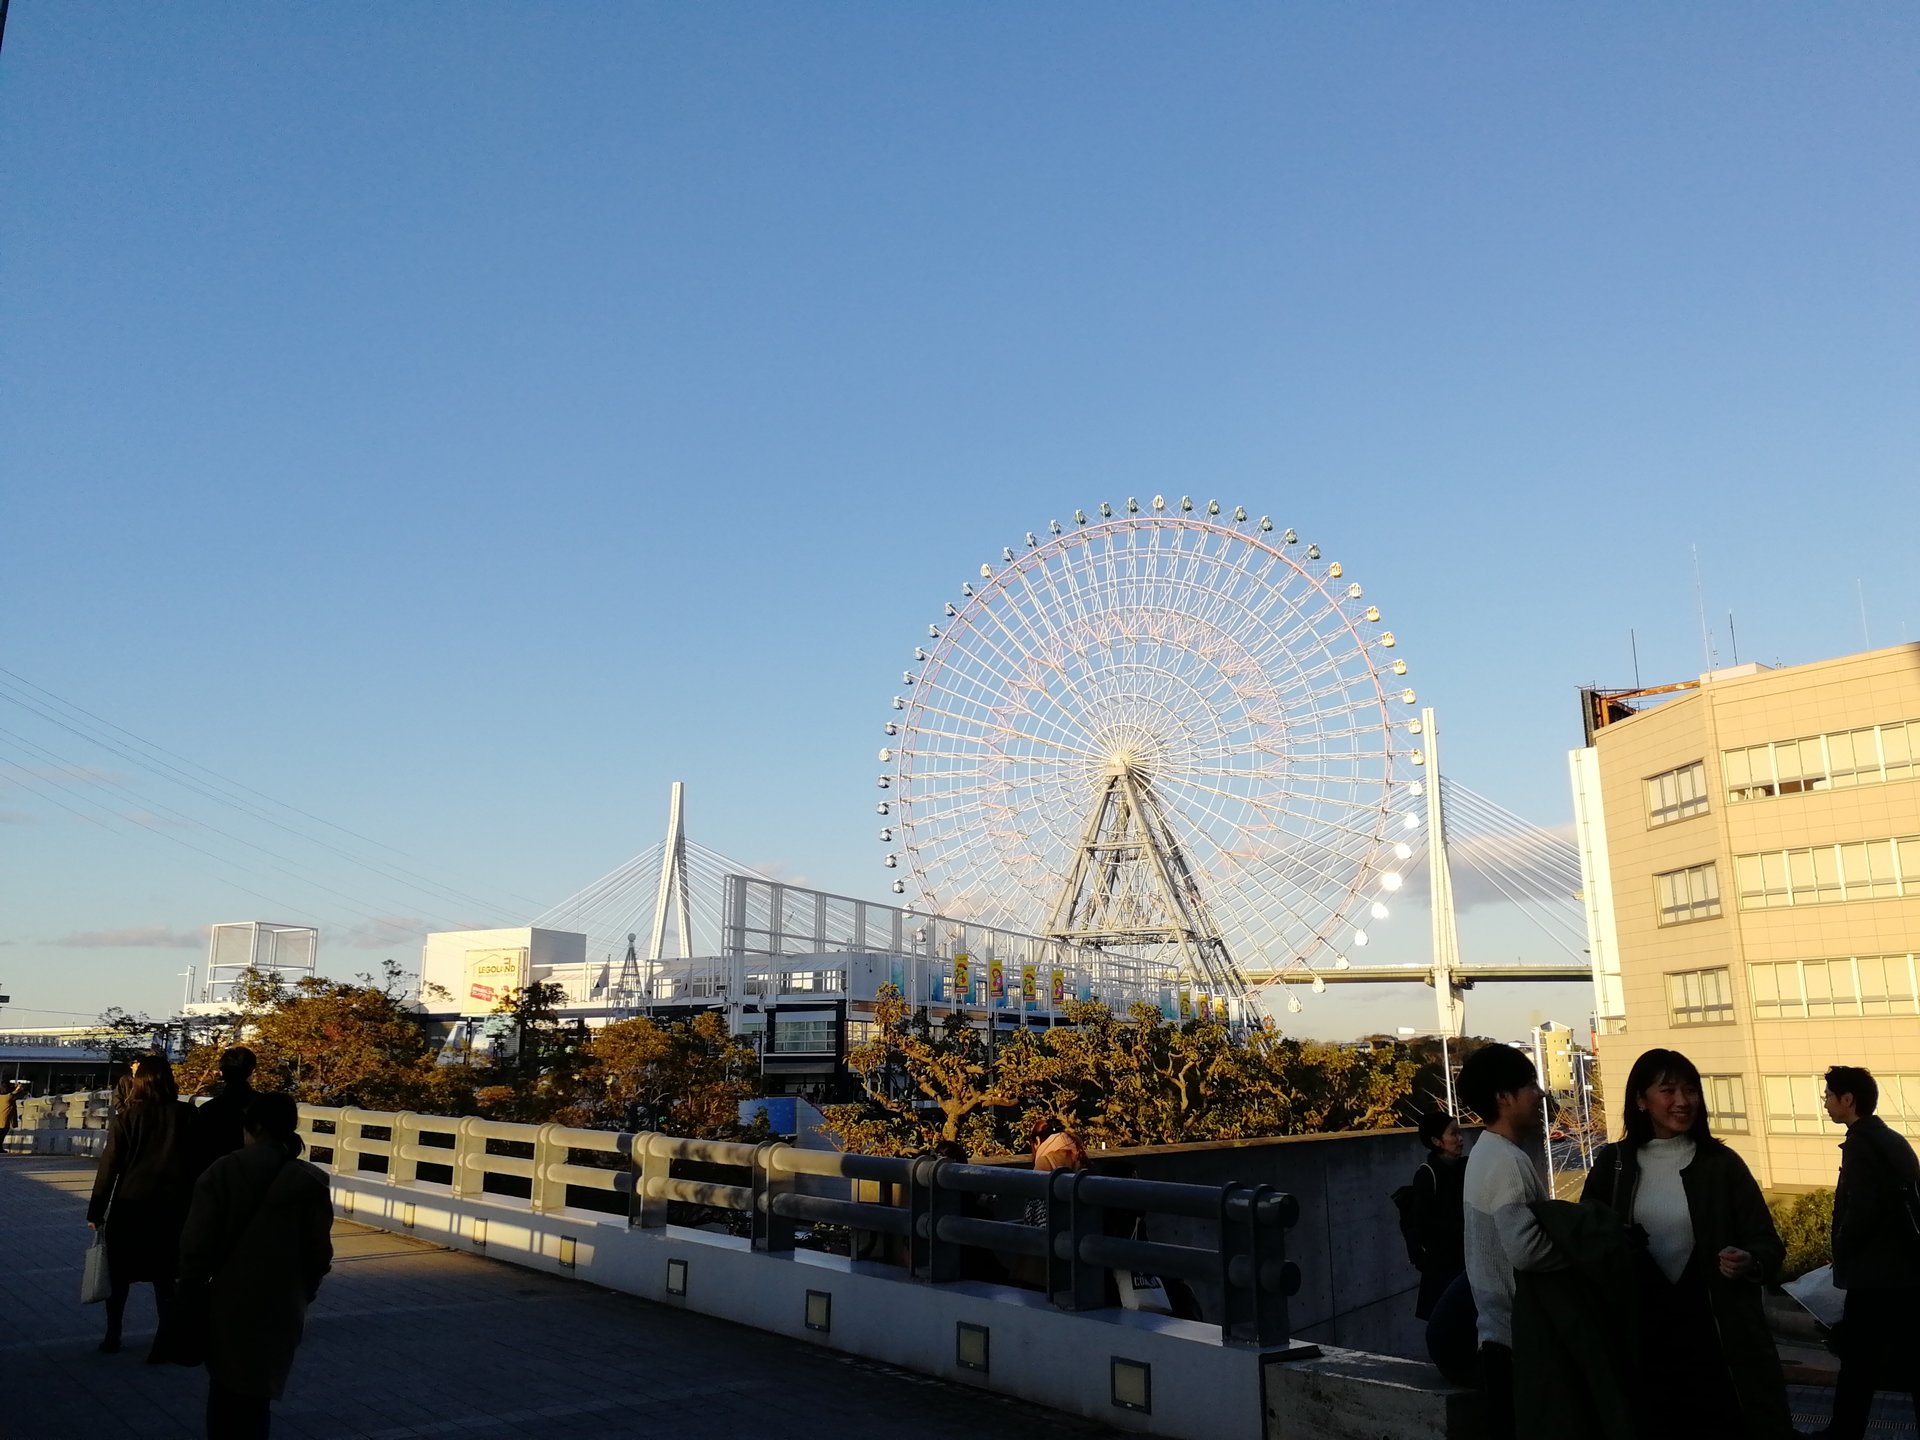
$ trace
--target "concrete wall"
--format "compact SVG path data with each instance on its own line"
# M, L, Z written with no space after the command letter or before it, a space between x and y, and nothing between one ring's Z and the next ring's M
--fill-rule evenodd
M1407 1259L1390 1193L1409 1181L1423 1157L1416 1135L1406 1129L1099 1151L1095 1162L1121 1160L1133 1165L1142 1179L1214 1184L1266 1184L1296 1195L1301 1207L1301 1220L1286 1236L1288 1258L1300 1267L1302 1283L1289 1308L1292 1334L1310 1342L1425 1360L1424 1327L1412 1317L1418 1278ZM1149 1237L1181 1243L1181 1236L1171 1230ZM1210 1297L1202 1293L1201 1302L1213 1314Z

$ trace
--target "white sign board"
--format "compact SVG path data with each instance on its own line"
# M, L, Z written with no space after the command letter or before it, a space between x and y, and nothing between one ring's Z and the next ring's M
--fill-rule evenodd
M470 949L466 952L465 984L460 999L462 1015L470 1016L491 1014L510 991L526 988L529 971L529 950L525 947L512 948Z

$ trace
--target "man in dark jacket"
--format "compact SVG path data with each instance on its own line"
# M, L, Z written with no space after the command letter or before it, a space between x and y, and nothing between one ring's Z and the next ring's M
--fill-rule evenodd
M243 1118L246 1107L255 1094L251 1081L257 1062L254 1053L245 1046L231 1046L222 1053L219 1064L223 1083L220 1092L195 1110L192 1131L192 1154L193 1172L196 1177L216 1160L241 1148L246 1140Z
M1827 1440L1860 1440L1865 1433L1874 1393L1877 1389L1907 1390L1920 1419L1920 1210L1920 1164L1911 1145L1877 1116L1878 1086L1871 1074L1861 1067L1835 1066L1827 1070L1824 1100L1830 1119L1847 1127L1835 1197L1832 1242L1834 1284L1847 1293L1839 1340L1842 1361Z

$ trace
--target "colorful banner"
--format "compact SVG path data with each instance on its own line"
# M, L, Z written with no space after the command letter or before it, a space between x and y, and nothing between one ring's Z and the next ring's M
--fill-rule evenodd
M1051 973L1051 999L1053 1007L1057 1009L1062 1007L1066 1000L1066 975L1063 969L1053 969Z
M1004 962L997 957L988 959L989 996L995 1005L1003 1003L1006 997L1006 987Z
M1037 968L1031 964L1024 964L1021 971L1022 995L1024 1007L1030 1010L1037 1008Z
M1213 999L1211 995L1203 992L1198 998L1198 1015L1200 1020L1210 1022L1213 1018Z
M971 957L968 952L960 951L953 958L953 1004L966 1005L971 1000Z
M1192 995L1190 989L1182 988L1178 994L1179 1019L1183 1022L1193 1019L1193 1010Z

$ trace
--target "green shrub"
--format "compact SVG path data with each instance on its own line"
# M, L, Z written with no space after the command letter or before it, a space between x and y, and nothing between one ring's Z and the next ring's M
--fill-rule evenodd
M1805 1194L1775 1198L1769 1207L1786 1252L1780 1280L1791 1280L1832 1261L1831 1246L1834 1193L1831 1189L1820 1189Z

